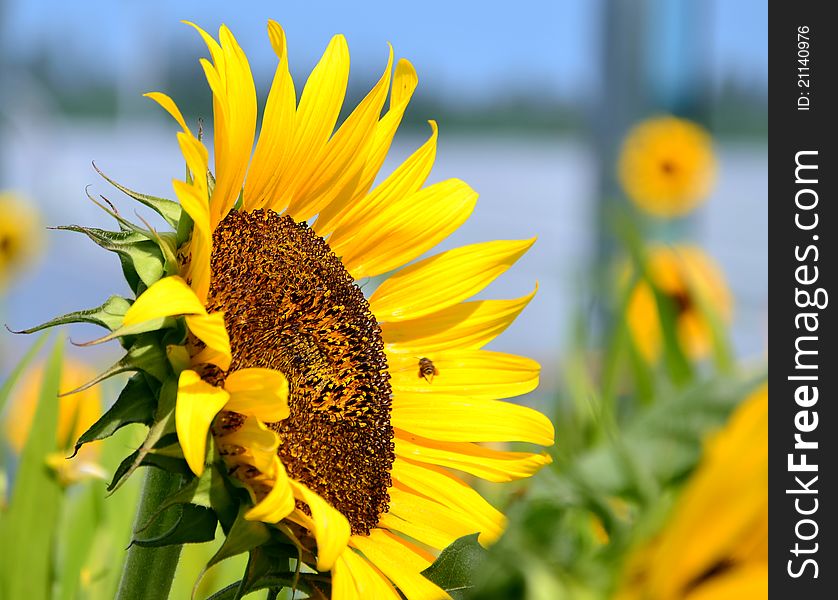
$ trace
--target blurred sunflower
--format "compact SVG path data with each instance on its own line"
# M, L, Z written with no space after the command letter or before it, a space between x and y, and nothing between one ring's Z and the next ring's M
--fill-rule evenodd
M730 600L768 598L768 388L764 384L734 412L725 428L708 442L701 462L683 490L665 527L658 536L639 548L629 559L617 600Z
M732 298L720 269L711 258L698 247L687 245L668 246L658 245L648 249L646 267L648 275L656 288L670 301L675 310L675 321L677 328L677 338L684 353L692 359L700 359L707 356L712 348L713 337L711 324L706 311L713 311L722 323L730 322L732 314ZM660 312L652 286L646 280L640 279L631 293L627 310L628 326L633 340L643 356L650 362L656 361L662 350L662 336Z
M248 60L229 30L222 25L217 41L198 27L213 60L201 60L214 100L214 176L208 173L208 151L188 126L173 100L161 93L149 93L182 127L177 138L189 170L187 180L173 182L180 205L120 189L158 210L178 231L177 236L133 228L160 248L152 270L144 258L127 271L138 298L129 306L118 301L109 305L107 319L122 311L109 336L152 341L120 364L153 373L162 384L176 379L175 428L184 459L196 476L221 466L227 477L250 493L246 519L281 525L301 541L317 571L330 571L333 598L400 598L394 586L408 598L442 598L448 595L420 574L434 559L428 549L441 549L465 534L480 532L483 544L498 538L505 518L449 468L495 482L527 477L551 460L546 453L504 452L485 448L475 442L517 441L551 446L555 430L547 418L532 409L496 400L527 393L538 385L539 365L530 359L481 349L514 320L536 292L514 300L465 301L504 273L535 241L490 241L443 252L395 271L367 300L355 281L388 273L418 258L459 227L472 212L478 195L464 182L453 178L423 187L435 159L438 126L432 121L430 138L377 186L372 186L418 81L411 63L400 59L393 73L393 52L377 83L333 134L347 86L349 55L344 37L335 35L308 79L297 106L283 29L272 21L267 29L278 63L256 144L257 100ZM162 367L149 367L150 355L170 358ZM390 89L389 109L381 114Z
M618 161L618 177L627 196L641 209L657 217L668 218L682 216L688 213L707 197L714 183L716 166L709 134L696 123L670 116L650 118L635 126L625 138Z
M87 445L71 460L66 460L77 439L99 418L102 409L101 394L99 388L90 388L79 392L61 396L56 400L59 404L59 418L56 433L56 451L48 457L48 463L65 485L90 477L104 477L104 471L96 462L99 448L95 445ZM13 451L19 454L26 443L40 396L40 391L44 376L44 366L40 365L29 370L19 384L5 418L5 431L8 442ZM62 393L74 390L92 379L97 374L90 366L73 359L67 359L63 362L60 384Z
M26 266L30 265L41 249L42 239L38 214L31 203L17 195L9 192L1 192L0 197L0 252L0 291L1 293L15 275L19 274Z

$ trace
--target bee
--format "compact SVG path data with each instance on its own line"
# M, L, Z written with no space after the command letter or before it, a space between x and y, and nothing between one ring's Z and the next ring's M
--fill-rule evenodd
M419 369L418 370L418 378L424 378L428 383L432 383L434 376L439 376L439 371L431 359L423 357L418 360Z

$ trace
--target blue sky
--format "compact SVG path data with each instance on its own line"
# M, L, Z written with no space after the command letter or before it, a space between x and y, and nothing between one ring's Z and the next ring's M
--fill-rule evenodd
M250 1L81 0L60 3L46 0L5 0L3 44L12 57L32 55L44 50L66 59L67 77L71 77L80 62L96 71L140 81L152 78L155 61L166 61L169 52L181 50L195 56L202 51L199 39L178 21L188 18L211 30L223 22L229 24L251 58L254 69L272 69L274 55L266 49L265 20L275 18L286 28L294 71L308 71L333 33L346 33L355 63L365 65L364 76L373 77L375 72L366 66L386 61L386 41L394 42L397 55L411 58L423 79L448 96L467 96L471 100L526 85L533 94L582 98L596 94L601 43L600 19L605 0L550 0L495 3L448 0L428 0L400 5L391 1L326 2ZM715 82L732 76L753 88L764 89L767 84L767 2L758 0L689 0L701 8L708 26L702 46L706 48L705 64ZM670 8L687 0L646 0L651 6ZM666 25L652 22L649 35L667 41L656 28Z

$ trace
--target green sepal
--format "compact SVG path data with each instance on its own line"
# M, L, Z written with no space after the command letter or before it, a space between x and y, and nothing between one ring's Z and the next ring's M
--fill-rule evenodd
M486 561L487 551L478 542L478 534L475 533L459 538L443 550L433 564L420 573L447 592L455 600L465 598L468 591L474 588L473 576Z
M126 326L120 327L106 335L84 343L77 343L78 346L89 346L96 345L120 338L125 338L129 336L134 336L143 333L158 331L175 327L177 323L175 317L162 317Z
M34 327L13 332L23 334L29 334L53 327L75 323L89 323L98 325L112 331L118 328L122 323L125 314L131 305L130 300L117 296L111 296L104 304L98 307L69 313L53 319Z
M238 514L232 525L226 533L223 543L216 553L212 556L200 573L194 584L192 597L194 598L200 584L208 570L224 560L252 550L266 544L272 537L266 524L256 521L248 521L244 516L248 509L245 505L240 505Z
M141 447L123 460L117 468L107 491L112 492L119 488L126 479L140 466L154 466L169 471L186 475L190 472L184 459L161 454L157 455L151 453L155 451L177 443L174 420L174 412L177 389L177 382L170 378L164 381L158 397L155 418Z
M158 381L163 382L169 374L169 366L168 359L156 336L152 332L138 336L121 361L116 364L125 366L125 371L142 371L153 377Z
M191 357L188 350L185 346L178 344L170 344L165 346L168 359L172 369L178 377L182 371L190 369L191 365Z
M170 472L188 476L191 472L186 462L183 458L155 452L156 448L162 449L172 445L174 433L162 437L155 445L147 445L148 442L133 452L122 461L115 471L112 480L107 488L107 492L114 492L138 467L155 467Z
M58 226L56 229L83 233L102 248L117 253L120 257L126 278L136 291L137 285L133 283L134 273L147 288L164 276L166 264L163 251L160 246L160 242L150 238L151 233L143 232L137 228L132 230L126 230L115 232L94 228L89 228L76 225Z
M181 512L176 522L170 529L158 536L150 538L134 538L130 544L142 547L157 547L190 543L201 543L213 540L217 526L217 520L213 511L205 507L190 504L186 504L181 506Z
M71 391L66 392L61 395L67 395L83 391L105 380L122 373L142 371L161 382L167 377L169 370L168 360L164 351L155 340L148 338L146 334L141 334L134 341L123 358L92 380Z
M239 600L249 593L261 590L272 590L286 588L300 590L312 598L323 599L329 598L330 576L308 573L300 575L287 569L289 558L295 557L296 550L289 546L258 546L251 550L246 570L243 579L220 590L206 600Z
M178 202L141 193L132 190L118 183L111 179L101 171L95 163L92 165L99 175L116 188L135 200L154 210L159 215L172 227L176 228L183 212L181 207Z
M179 247L190 239L194 225L194 222L190 216L186 211L183 211L182 215L176 229L176 240Z
M238 514L226 535L223 544L208 562L205 570L224 560L266 544L272 538L268 526L261 522L248 520L244 517L249 507L240 504Z
M83 444L107 438L126 425L134 423L149 425L153 422L154 415L157 404L157 394L154 388L159 392L159 386L155 383L153 387L146 376L141 373L136 373L128 381L115 402L76 442L73 457L77 453Z
M164 500L141 528L136 531L141 532L148 528L165 510L175 505L190 504L211 508L218 513L234 513L235 509L229 491L226 486L222 474L213 466L209 466L200 477L193 477L188 483ZM149 454L149 458L154 457L166 456L155 451Z

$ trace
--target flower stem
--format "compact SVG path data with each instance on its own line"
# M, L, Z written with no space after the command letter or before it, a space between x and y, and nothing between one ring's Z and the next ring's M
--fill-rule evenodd
M132 544L127 552L116 597L117 600L167 600L172 583L182 546L144 547ZM148 468L140 498L134 524L134 531L144 526L163 501L180 487L182 477L156 468ZM164 533L174 525L175 516L164 514L143 532L143 538L149 538Z

